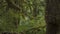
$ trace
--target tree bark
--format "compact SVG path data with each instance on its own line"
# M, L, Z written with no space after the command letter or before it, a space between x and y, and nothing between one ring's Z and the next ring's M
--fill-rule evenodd
M46 5L45 18L47 26L46 29L46 34L60 34L59 31L60 33L59 29L60 31L59 27L60 29L60 0L46 0Z

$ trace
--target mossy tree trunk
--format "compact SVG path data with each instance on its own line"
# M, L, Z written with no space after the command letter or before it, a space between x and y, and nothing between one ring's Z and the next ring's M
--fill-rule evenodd
M45 17L47 26L46 29L46 34L60 34L59 31L60 33L60 0L46 0L46 8Z

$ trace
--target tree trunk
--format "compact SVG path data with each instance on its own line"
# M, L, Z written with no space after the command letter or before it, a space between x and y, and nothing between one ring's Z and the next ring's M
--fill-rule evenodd
M59 31L60 33L60 0L46 0L46 7L45 18L47 26L46 29L46 34L60 34Z

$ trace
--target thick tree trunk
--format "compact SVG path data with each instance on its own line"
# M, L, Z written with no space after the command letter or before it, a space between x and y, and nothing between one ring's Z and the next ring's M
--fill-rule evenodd
M46 29L46 34L60 34L59 31L60 33L59 29L60 31L60 0L46 0L46 8L45 17L47 26Z

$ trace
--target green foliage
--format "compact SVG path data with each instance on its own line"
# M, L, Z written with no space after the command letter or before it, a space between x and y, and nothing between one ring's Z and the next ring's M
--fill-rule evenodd
M18 0L14 0L12 1L16 3L16 5L19 5L21 10L20 11L13 9L9 8L9 10L6 10L7 6L7 2L6 4L5 0L2 1L4 2L1 2L1 4L0 8L1 6L0 11L0 31L3 31L1 32L5 31L14 32L12 31L16 32L14 31L23 32L26 34L36 34L34 33L39 34L44 34L46 30L45 29L45 25L46 25L44 20L44 16L45 12L44 14L45 9L43 8L45 8L45 4L44 0L20 0L22 1ZM15 28L16 26L14 23L14 18L13 20L14 17L18 19L20 19L19 24L17 29ZM36 15L34 18L35 13ZM1 1L2 0L0 0L0 1ZM36 13L36 11L37 11L37 12ZM39 27L39 28L38 29L38 27ZM33 29L34 28L36 29ZM31 30L30 31L30 29L31 29Z

